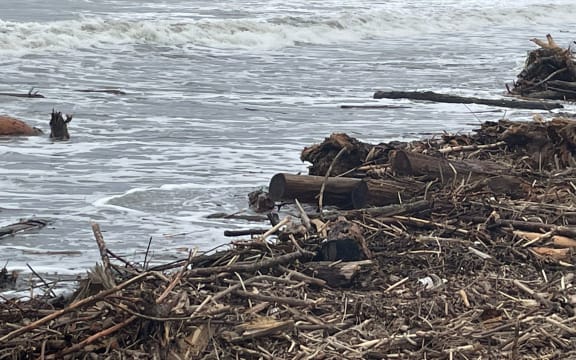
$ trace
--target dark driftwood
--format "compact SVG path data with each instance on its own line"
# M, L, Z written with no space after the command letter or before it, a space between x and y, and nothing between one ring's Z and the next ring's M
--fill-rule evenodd
M270 198L275 201L286 200L290 201L297 199L302 202L313 203L317 203L319 194L324 180L324 176L295 175L280 173L273 176L270 182L269 189ZM358 208L364 204L354 204L351 195L355 187L363 181L361 179L341 177L329 177L326 182L323 198L324 205L334 205L344 208Z
M401 150L395 150L390 155L390 159L392 170L399 175L416 176L427 175L445 182L456 177L459 178L466 177L483 177L506 174L511 171L509 167L486 161L473 160L453 160L449 161L443 158L437 157Z
M9 96L13 97L30 98L46 98L42 95L37 93L39 92L37 91L33 92L34 88L32 88L27 94L15 93L0 93L0 96Z
M6 226L0 227L0 238L6 236L21 232L39 229L47 225L49 221L41 219L30 219L28 220L23 220L17 223L11 224Z
M225 230L224 232L224 236L229 237L233 237L251 235L249 236L256 235L261 235L267 232L269 230L267 229L246 229L244 230Z
M405 108L409 108L409 106L389 105L341 105L340 108L343 109L394 109Z
M413 180L391 180L369 179L358 184L352 192L352 202L360 207L371 206L380 206L400 203L413 197L424 190L426 184Z
M395 204L378 207L376 207L338 212L325 214L324 218L328 220L332 220L336 219L340 216L344 216L349 219L367 217L365 216L374 217L387 217L405 214L415 214L421 211L425 211L434 207L433 202L426 200L420 200L401 204Z
M453 95L441 94L429 91L420 92L400 91L377 91L374 95L374 99L380 99L384 98L395 99L399 99L404 98L414 100L421 100L438 102L470 104L472 103L493 106L513 108L549 110L559 108L563 108L563 104L555 103L540 102L497 99L485 99L473 97L465 97Z
M68 130L68 124L72 119L72 115L66 114L66 119L63 117L61 112L57 112L53 110L51 115L50 126L51 129L50 138L54 140L69 140L70 136Z
M95 93L106 93L116 95L126 95L126 92L122 91L123 90L111 89L81 89L77 90L74 90L78 92Z

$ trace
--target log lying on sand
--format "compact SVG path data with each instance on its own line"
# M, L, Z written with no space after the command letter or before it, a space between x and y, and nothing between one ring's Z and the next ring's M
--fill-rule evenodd
M572 100L576 99L576 61L570 48L561 48L554 40L549 33L544 41L536 38L530 40L541 48L529 52L525 64L524 68L517 76L517 78L513 85L512 89L507 85L509 93L523 97L560 100Z
M415 91L378 91L373 94L374 99L380 99L384 98L393 99L403 99L419 100L448 103L477 104L501 107L527 109L552 110L552 109L563 108L563 105L558 103L551 103L532 101L526 101L499 99L485 99L473 97L465 97L445 94L441 94L430 91L425 91L421 92Z

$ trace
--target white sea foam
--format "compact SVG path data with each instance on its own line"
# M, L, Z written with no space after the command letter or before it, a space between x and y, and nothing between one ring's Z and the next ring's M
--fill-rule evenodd
M559 5L533 4L529 2L522 6L503 5L490 7L460 6L452 5L414 8L408 7L383 7L370 10L341 11L325 14L258 17L223 19L162 18L158 20L147 18L127 19L121 16L107 17L87 16L79 20L58 21L45 23L0 21L0 48L4 51L21 51L98 48L122 45L145 44L164 46L205 46L219 48L275 49L303 44L332 44L378 37L412 36L444 31L481 30L485 27L498 24L513 26L517 24L555 24L570 23L576 10L576 3Z

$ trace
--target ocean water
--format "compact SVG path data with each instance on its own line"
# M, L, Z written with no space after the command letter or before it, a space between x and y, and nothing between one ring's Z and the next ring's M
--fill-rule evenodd
M258 226L243 221L205 218L209 214L219 212L233 213L247 209L247 193L266 185L275 173L307 171L299 156L301 149L335 132L345 132L364 141L375 142L418 138L446 131L468 131L483 121L501 118L528 119L533 112L478 106L370 99L375 90L430 90L458 95L497 98L505 94L505 83L511 83L521 68L527 51L535 47L528 39L551 33L563 47L576 40L576 2L571 0L543 1L436 0L348 1L326 0L265 1L257 0L217 1L181 0L1 0L0 5L0 92L39 91L46 98L32 99L0 96L0 113L15 116L47 131L51 109L73 114L69 142L51 142L48 137L0 138L0 226L15 222L22 218L38 217L52 220L47 228L0 239L0 266L29 272L26 263L42 273L79 274L100 260L90 223L99 222L109 248L131 261L141 261L150 237L154 262L185 256L187 249L206 250L229 242L223 230ZM377 104L404 105L396 109L340 109L341 105ZM87 89L119 89L126 95L78 92Z

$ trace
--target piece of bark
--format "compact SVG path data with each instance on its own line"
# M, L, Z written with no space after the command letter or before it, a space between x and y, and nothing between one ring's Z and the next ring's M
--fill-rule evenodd
M319 194L322 186L325 180L323 176L302 175L296 175L280 173L273 176L269 185L269 190L270 198L275 201L285 200L290 201L297 199L302 202L311 203L317 203ZM324 189L324 197L323 201L325 205L334 205L343 208L355 208L362 207L363 204L354 204L352 200L352 192L357 185L363 181L361 179L341 177L331 177L326 180L326 185Z
M356 261L366 259L370 259L372 256L364 238L362 229L357 223L349 221L343 216L339 216L336 220L332 221L328 224L328 233L326 246L321 249L320 254L323 254L322 260L335 261L341 260L346 261Z
M202 324L194 329L191 334L184 338L179 341L179 346L181 355L183 355L182 358L187 358L186 355L187 354L191 355L191 358L197 359L201 354L203 354L209 344L212 337L214 333L214 327L209 323L205 324Z
M362 261L334 263L325 261L319 262L308 262L304 271L307 275L324 280L331 287L349 287L358 282L364 282L371 283L371 277L372 267L373 263L372 260L362 260ZM362 279L359 278L360 275L364 275Z
M558 249L554 248L542 247L531 247L529 250L536 254L540 256L558 261L570 261L570 249L568 248Z
M378 91L373 95L374 99L380 99L384 98L393 99L402 99L421 100L437 102L470 104L472 103L492 106L512 108L550 110L552 109L563 108L563 105L558 103L554 103L530 101L526 101L499 99L484 99L473 97L465 97L445 94L441 94L430 91L425 91L421 92L415 91Z

